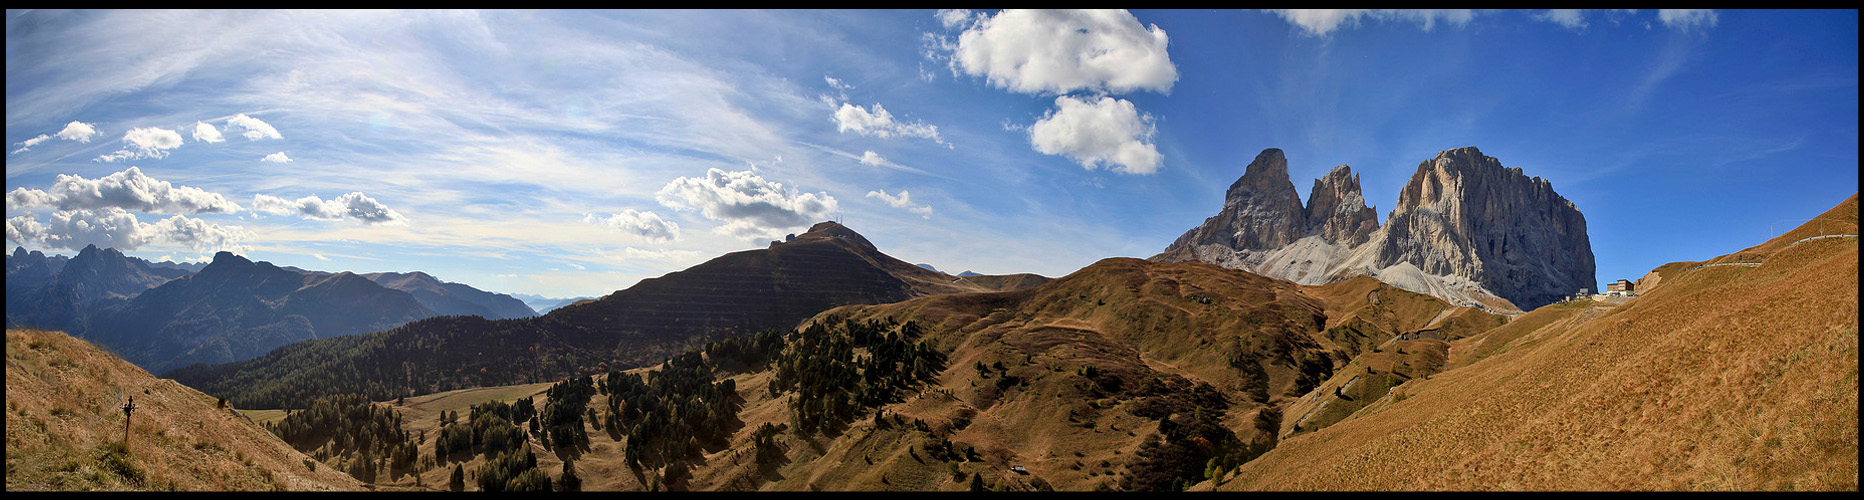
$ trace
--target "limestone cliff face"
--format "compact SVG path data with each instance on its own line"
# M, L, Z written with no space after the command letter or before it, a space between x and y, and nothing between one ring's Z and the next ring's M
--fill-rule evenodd
M1287 178L1286 162L1280 150L1266 149L1228 191L1223 211L1176 240L1152 260L1170 262L1197 260L1308 284L1320 284L1355 275L1369 275L1400 287L1437 296L1453 303L1506 309L1514 306L1530 309L1551 303L1582 288L1596 289L1595 268L1582 214L1544 179L1526 177L1519 168L1507 168L1473 147L1446 150L1419 165L1384 225L1378 225L1375 209L1366 207L1357 176L1342 164L1317 181L1304 209Z
M1289 179L1286 160L1281 150L1270 148L1262 151L1245 169L1245 174L1226 190L1224 209L1201 225L1186 233L1170 246L1189 248L1198 245L1216 245L1236 249L1270 249L1283 247L1300 238L1305 231L1305 213L1293 184ZM1200 260L1188 257L1172 261Z
M1526 176L1520 168L1504 168L1496 158L1485 156L1473 146L1442 151L1435 158L1420 163L1386 223L1373 238L1372 266L1381 268L1407 261L1426 274L1464 277L1526 309L1551 303L1582 288L1596 290L1595 267L1584 218L1574 204L1557 194L1546 179Z
M1287 173L1287 162L1281 150L1270 148L1262 151L1245 169L1244 175L1231 185L1226 192L1223 210L1200 225L1184 233L1159 256L1153 259L1169 262L1198 261L1217 262L1211 258L1197 256L1198 249L1206 246L1238 250L1256 250L1282 248L1301 238L1306 231L1306 215L1294 186Z
M1340 165L1315 182L1306 209L1307 234L1316 234L1331 243L1352 247L1365 243L1378 228L1376 209L1367 207L1361 192L1359 178L1347 165Z

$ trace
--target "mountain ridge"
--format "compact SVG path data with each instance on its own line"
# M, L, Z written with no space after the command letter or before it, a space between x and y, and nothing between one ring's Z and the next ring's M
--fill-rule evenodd
M1582 214L1540 177L1528 178L1520 168L1506 168L1474 147L1447 149L1420 164L1400 194L1399 203L1380 225L1372 208L1365 207L1356 176L1343 164L1316 181L1308 204L1304 209L1287 175L1286 160L1279 149L1264 149L1227 192L1223 210L1177 238L1152 260L1164 262L1204 261L1316 285L1354 275L1369 275L1409 290L1438 296L1456 303L1507 311L1530 309L1568 297L1582 288L1596 290L1595 268Z

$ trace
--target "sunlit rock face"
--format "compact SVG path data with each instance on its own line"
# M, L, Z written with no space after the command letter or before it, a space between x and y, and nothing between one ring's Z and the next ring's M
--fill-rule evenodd
M1419 165L1383 226L1377 223L1375 209L1366 207L1357 176L1344 164L1316 181L1310 199L1304 208L1288 177L1285 158L1279 149L1264 150L1226 194L1225 209L1177 239L1153 261L1202 261L1308 284L1320 284L1363 273L1416 292L1428 293L1457 304L1507 308L1498 298L1525 310L1551 303L1582 288L1596 289L1595 267L1582 213L1540 177L1531 178L1472 147L1446 150Z

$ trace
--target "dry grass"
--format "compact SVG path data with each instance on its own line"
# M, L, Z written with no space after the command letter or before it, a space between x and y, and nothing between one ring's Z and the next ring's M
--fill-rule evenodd
M1409 397L1315 433L1297 436L1250 464L1219 489L1324 490L1853 490L1858 487L1857 396L1858 255L1856 239L1829 239L1784 247L1817 228L1802 228L1745 251L1738 258L1765 262L1757 267L1720 267L1662 273L1662 285L1616 308L1589 305L1577 312L1540 310L1522 318L1531 321L1490 332L1518 337L1513 340L1470 338L1471 363L1401 388ZM1823 217L1857 219L1855 196Z
M362 486L346 475L324 468L312 473L302 464L307 458L233 410L217 408L216 399L168 380L160 379L92 345L59 332L32 330L7 330L7 460L7 491L141 490L223 491L306 490L356 490ZM124 416L118 407L132 395L139 409L134 413L127 447L122 447Z

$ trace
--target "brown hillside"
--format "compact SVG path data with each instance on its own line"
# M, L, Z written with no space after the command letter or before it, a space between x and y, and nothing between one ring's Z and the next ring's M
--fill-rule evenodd
M1386 398L1319 432L1294 436L1215 486L1222 490L1434 490L1457 489L1528 490L1853 490L1857 488L1858 261L1857 238L1831 238L1791 244L1808 237L1856 228L1855 195L1817 220L1768 242L1709 262L1758 262L1759 266L1667 267L1661 284L1618 306L1587 302L1543 307L1509 325L1456 343L1451 363L1467 365L1399 386Z
M773 374L767 370L732 375L744 404L737 417L744 423L727 446L713 450L675 490L752 490L963 491L972 475L981 474L989 487L1012 490L1081 490L1117 486L1143 442L1159 433L1157 420L1134 414L1143 401L1130 390L1147 380L1172 375L1214 384L1232 404L1221 420L1245 442L1273 443L1275 428L1258 429L1257 417L1265 409L1278 410L1300 392L1303 365L1330 371L1347 360L1321 333L1327 324L1356 321L1367 335L1384 339L1451 323L1447 318L1477 319L1439 300L1365 280L1312 288L1202 263L1161 264L1132 259L1108 259L1041 286L1021 291L935 295L891 304L842 307L812 318L811 323L842 315L859 320L893 318L923 325L926 340L947 354L946 367L931 387L880 409L904 424L877 426L869 414L828 435L779 434L785 458L779 465L760 469L752 459L754 430L764 423L791 423L788 393L773 398L767 389ZM642 490L651 477L627 469L621 458L622 442L592 428L590 448L577 463L585 490ZM470 390L409 399L403 410L410 431L429 430L423 449L431 449L438 412L485 399L512 400L541 391L542 385ZM936 435L978 452L976 461L933 459L924 446ZM1106 380L1117 379L1128 389L1101 392L1087 375L1090 367ZM537 447L540 468L556 475L561 459ZM433 469L422 474L425 485L444 484L446 470ZM1012 465L1026 466L1027 475L1010 471ZM1239 368L1232 361L1256 365L1252 371ZM592 407L601 407L607 396L597 395ZM393 484L411 487L411 478ZM1427 338L1408 342L1444 342Z
M308 471L305 457L236 411L217 407L216 398L159 378L86 342L61 333L36 330L6 330L6 420L6 490L11 491L132 490L241 491L268 490L358 490L363 486L349 476L323 466ZM126 453L121 447L125 418L119 407L131 396L136 404Z

